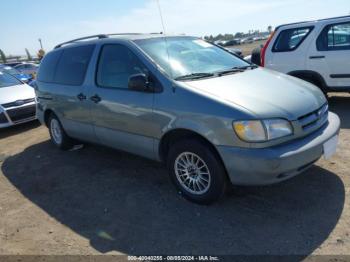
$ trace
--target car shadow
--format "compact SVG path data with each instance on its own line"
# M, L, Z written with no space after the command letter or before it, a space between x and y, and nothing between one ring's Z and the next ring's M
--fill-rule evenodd
M13 185L26 197L58 221L89 240L92 247L103 253L114 250L128 254L198 254L224 255L240 254L259 255L263 254L296 255L305 256L310 254L325 241L337 223L343 209L345 194L343 183L338 176L318 166L313 167L303 174L279 184L265 187L233 187L230 194L220 202L210 206L200 206L182 199L171 184L164 168L155 162L114 150L98 146L88 146L80 150L64 152L55 148L48 140L27 148L22 152L7 158L2 165L2 172Z
M329 106L330 110L337 114L340 118L341 120L341 128L345 129L349 129L350 127L350 118L349 114L350 104L350 96L331 96L328 98Z
M4 128L0 129L0 139L6 138L29 130L40 126L40 122L36 120L34 121L33 121L17 125Z

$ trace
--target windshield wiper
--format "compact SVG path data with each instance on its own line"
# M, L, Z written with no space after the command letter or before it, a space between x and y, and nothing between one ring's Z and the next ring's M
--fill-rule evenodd
M253 69L258 68L258 66L254 64L251 64L247 66L237 67L244 70L249 68Z
M175 80L185 80L198 79L208 77L212 77L216 75L213 73L190 73L192 74L183 75L175 78Z
M252 65L238 67L234 67L226 70L224 70L217 72L218 76L221 76L226 74L242 72L248 69L249 68L254 69L258 67L258 66L251 64Z
M246 69L242 69L238 67L235 67L230 69L224 70L217 72L218 76L221 76L226 74L235 73L242 72Z

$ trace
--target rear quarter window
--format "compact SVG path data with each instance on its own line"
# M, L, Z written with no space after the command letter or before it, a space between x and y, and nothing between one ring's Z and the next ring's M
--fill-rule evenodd
M326 26L322 31L320 35L317 40L317 50L320 51L329 51L346 50L350 50L350 22L346 22L344 23L334 24Z
M301 27L303 28L299 28L287 29L280 32L273 46L272 51L275 52L287 52L296 50L302 43L307 37L313 29L313 27Z
M84 80L87 68L89 64L92 53L96 45L85 45L83 46L73 47L64 49L62 54L58 62L54 78L54 82L59 84L72 85L81 85Z
M62 53L62 50L57 50L59 51L54 51L49 53L45 56L41 62L38 73L37 77L39 81L44 82L53 82L56 67L60 57Z

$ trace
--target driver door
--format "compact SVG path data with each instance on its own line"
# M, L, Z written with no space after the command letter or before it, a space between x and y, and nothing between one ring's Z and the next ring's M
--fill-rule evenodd
M153 132L153 101L154 93L147 91L137 91L128 89L128 81L130 76L139 73L143 73L147 74L147 69L139 59L127 46L120 44L105 44L101 48L97 66L95 83L92 87L90 97L92 120L96 135L98 139L102 144L150 158L154 158L153 143L154 143Z

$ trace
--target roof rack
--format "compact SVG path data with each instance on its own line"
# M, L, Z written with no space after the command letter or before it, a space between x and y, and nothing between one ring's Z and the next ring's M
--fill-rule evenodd
M56 49L62 47L64 45L72 43L83 40L98 38L96 39L102 39L109 38L109 36L120 35L141 35L144 33L113 33L111 34L101 34L84 37L79 38L75 39L65 42L62 43L55 46L54 49ZM162 34L162 32L158 33L149 33L152 34Z
M79 41L84 40L96 38L99 39L108 38L108 35L104 34L98 34L100 35L95 35L84 37L79 38L75 39L59 44L54 47L54 49L56 49L64 45Z
M163 32L152 32L150 33L116 33L106 34L107 36L120 35L137 35L152 34L150 35L155 34L163 34Z

